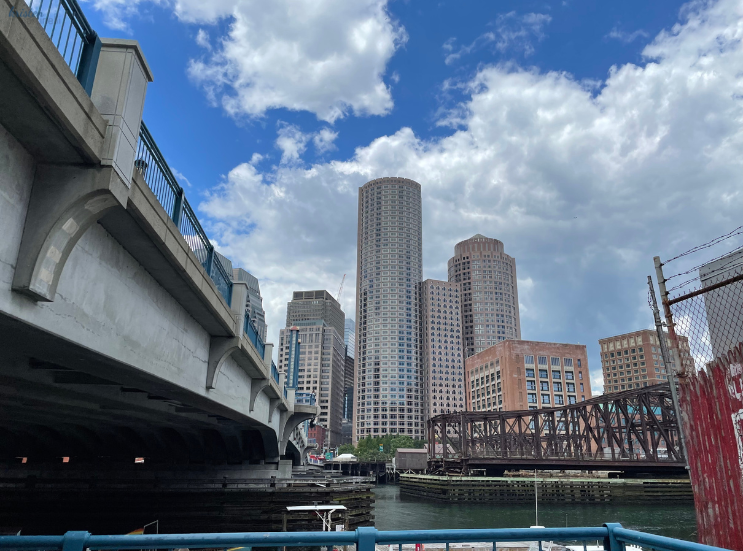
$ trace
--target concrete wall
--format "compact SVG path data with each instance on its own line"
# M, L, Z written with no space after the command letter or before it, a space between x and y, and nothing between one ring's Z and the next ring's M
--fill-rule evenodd
M211 400L248 417L251 378L229 357L220 371L215 390L206 390L205 383L210 341L210 335L100 225L94 224L83 236L73 250L65 267L53 302L36 302L23 295L10 291L35 171L35 161L6 130L0 126L0 234L4 236L0 243L0 311L102 354L143 374ZM270 400L261 392L250 417L266 420ZM280 416L274 415L270 426L278 430Z

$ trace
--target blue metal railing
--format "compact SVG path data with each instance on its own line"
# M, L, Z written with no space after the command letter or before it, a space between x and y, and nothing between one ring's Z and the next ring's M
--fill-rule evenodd
M306 546L334 546L357 545L357 551L375 551L375 545L397 545L401 551L403 544L417 544L479 542L492 542L494 551L499 542L512 542L537 541L541 550L543 542L582 542L585 548L587 542L603 541L604 549L608 551L624 551L624 545L630 544L660 551L717 551L721 548L625 529L618 524L610 523L601 527L485 529L386 531L379 531L370 527L359 528L352 532L274 532L252 533L183 534L96 536L85 532L68 532L63 536L0 536L0 550L69 551L135 549L212 548Z
M295 403L302 405L316 405L316 398L314 393L306 392L295 392Z
M277 382L275 383L279 383L279 373L277 368L274 362L272 360L271 365L271 374L272 378Z
M12 9L8 16L26 17L32 16L37 19L65 61L76 76L88 95L91 94L101 46L101 42L97 34L90 25L76 0L30 0L27 10Z
M148 186L152 190L159 202L170 216L189 246L228 304L231 304L232 283L230 276L220 262L216 260L214 248L185 197L183 188L179 184L160 151L146 125L142 121L139 136L135 168L139 170Z
M253 344L258 352L262 360L265 356L265 345L256 328L253 322L250 318L247 311L245 315L244 330L245 333Z
M288 399L288 390L286 386L284 386L283 390L283 394L285 399Z

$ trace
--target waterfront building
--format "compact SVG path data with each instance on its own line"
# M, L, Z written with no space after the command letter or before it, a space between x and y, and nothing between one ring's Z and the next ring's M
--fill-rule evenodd
M338 331L344 327L344 315L337 301L326 291L297 291L293 293L293 300L287 304L287 328L280 330L278 360L278 369L288 375L290 366L293 336L297 333L300 344L297 371L297 390L305 392L313 392L316 396L321 411L316 421L327 429L327 445L332 446L340 445L343 413L346 363L346 349L343 339L343 333Z
M316 423L315 425L308 428L308 445L310 446L317 445L317 451L321 451L328 447L327 438L327 431L325 427Z
M675 361L669 362L669 366L664 365L661 349L656 330L645 329L633 332L605 338L598 340L602 359L602 369L604 384L604 392L614 392L639 388L666 382L668 377L668 367L675 367ZM683 336L678 337L681 356L681 365L688 367L693 367L693 361L690 354L688 337Z
M349 318L345 318L344 335L344 342L347 348L347 355L351 357L351 358L355 358L355 327L356 325L354 320Z
M327 325L334 328L343 342L345 331L345 316L338 301L328 292L324 290L314 290L312 291L294 291L292 301L287 304L286 327L296 326L300 327L317 325L321 321Z
M592 398L586 349L586 345L518 340L506 340L465 359L466 385L466 405L468 411L507 411L556 407L579 402Z
M258 279L247 271L241 268L231 269L227 273L231 273L234 281L247 283L248 289L248 298L246 306L246 310L251 320L255 326L258 334L265 343L267 339L267 325L265 319L265 311L262 306L262 298Z
M464 362L462 336L460 284L428 279L421 284L421 305L420 309L421 325L424 407L424 420L439 414L465 410L464 381Z
M357 442L359 438L389 434L405 434L417 439L424 437L421 381L419 295L422 276L422 232L421 185L406 178L386 177L370 181L359 189L357 253L356 342L356 371L354 389L354 408L353 441Z
M343 420L353 420L353 394L355 370L355 359L348 355L348 349L346 348L345 362L344 381L343 416Z
M455 245L454 255L448 262L448 281L461 284L463 332L465 358L478 353L499 342L508 339L520 339L521 335L515 259L504 252L504 246L501 241L478 234Z

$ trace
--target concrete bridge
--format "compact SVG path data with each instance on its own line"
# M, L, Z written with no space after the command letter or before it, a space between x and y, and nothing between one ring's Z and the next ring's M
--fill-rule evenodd
M214 261L214 251L163 160L156 146L146 144L158 171L141 159L141 118L148 84L154 79L137 41L101 39L90 30L81 34L83 46L76 62L64 57L43 17L8 17L10 9L23 10L24 0L0 0L0 247L0 461L95 463L99 461L195 464L241 464L262 479L301 463L306 440L297 426L317 415L317 405L296 404L294 390L287 389L271 360L273 346L256 340L246 319L247 284L232 281ZM165 202L157 186L163 176L173 192L174 205Z

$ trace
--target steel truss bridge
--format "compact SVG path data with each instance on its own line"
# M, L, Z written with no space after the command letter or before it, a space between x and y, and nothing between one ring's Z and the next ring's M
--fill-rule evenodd
M500 474L506 469L524 469L619 470L627 472L683 472L685 463L678 433L678 426L669 384L665 383L635 390L603 395L586 401L558 408L515 411L461 412L436 416L428 420L429 471L467 473L474 469L484 469L490 474Z

